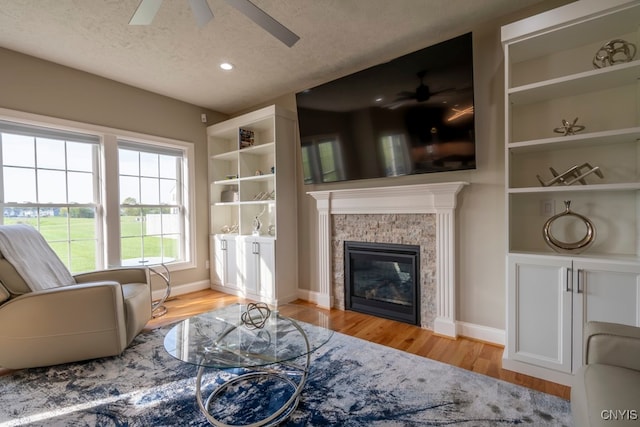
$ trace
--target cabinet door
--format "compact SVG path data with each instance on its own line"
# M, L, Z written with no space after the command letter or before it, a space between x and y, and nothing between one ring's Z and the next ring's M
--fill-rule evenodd
M583 364L583 329L586 322L595 320L636 326L640 326L640 266L631 264L618 264L607 262L585 261L574 261L574 356L574 371Z
M256 265L257 251L255 239L248 237L240 239L238 257L239 255L240 272L239 277L241 290L245 292L245 295L252 297L258 294L258 278Z
M509 256L507 358L512 359L564 372L571 372L572 297L570 260L561 257L527 256L514 256Z
M257 262L257 273L259 294L265 302L275 302L275 242L271 239L262 239L256 242L258 255Z
M216 235L213 238L213 251L214 257L213 268L211 274L211 281L224 287L237 288L237 266L236 243L235 237Z

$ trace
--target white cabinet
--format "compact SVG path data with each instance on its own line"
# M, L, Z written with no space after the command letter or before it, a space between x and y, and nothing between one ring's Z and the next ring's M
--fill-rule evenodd
M271 238L265 238L244 236L240 238L239 253L242 274L240 276L240 288L246 292L247 296L272 304L275 303L274 298L276 293L274 285L275 255L275 240Z
M208 127L210 232L216 242L219 236L235 236L237 240L236 256L237 274L224 272L230 266L218 261L216 247L211 250L212 288L274 304L288 302L297 299L297 193L296 160L297 144L296 117L294 113L275 106L269 106ZM246 248L248 236L257 239L253 246L262 248L263 254L271 250L270 260L255 263L251 258L252 251L251 244ZM258 280L247 280L255 275ZM227 260L231 259L227 249Z
M507 290L507 342L503 367L558 382L569 383L571 374L581 362L582 330L585 321L593 319L633 324L638 322L638 270L640 266L640 72L640 53L629 61L597 68L593 64L594 55L608 42L618 39L640 46L640 0L581 0L504 26L502 36L505 58L505 184L508 259ZM552 215L562 212L565 201L571 201L571 210L590 219L597 231L593 245L581 254L557 253L546 244L542 231L545 223ZM560 241L575 242L584 235L584 224L566 217L554 223L552 232ZM570 185L563 183L546 185L555 175L587 164L583 171L597 167L602 176L593 173ZM563 119L572 124L575 118L584 129L566 135L562 133Z
M572 356L572 294L569 273L571 266L571 260L552 257L529 257L509 256L508 318L506 355L508 360L514 360L564 372L570 372Z
M211 282L217 285L225 288L234 290L238 288L238 273L237 250L236 235L212 235L210 239L211 242L210 247L214 260L211 264Z
M586 322L594 320L640 326L640 267L637 263L539 255L509 255L508 271L508 332L505 356L508 361L505 366L508 370L513 366L508 362L515 361L571 375L582 365L582 355L583 329ZM549 379L567 383L567 377L550 375Z

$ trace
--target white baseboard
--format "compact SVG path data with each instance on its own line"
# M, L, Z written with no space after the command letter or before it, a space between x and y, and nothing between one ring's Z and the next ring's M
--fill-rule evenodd
M302 300L310 302L315 304L318 305L320 300L322 299L322 295L318 292L308 290L304 289L298 289L298 298Z
M209 280L203 280L201 281L188 283L177 285L173 285L171 289L171 296L175 296L189 293L211 288ZM154 290L152 292L152 298L154 301L162 298L166 292L164 286L160 289Z
M502 368L508 370L559 384L567 386L572 386L573 380L573 375L571 374L560 372L532 365L523 362L502 358Z
M503 346L505 345L505 330L470 323L458 321L456 323L458 334L465 337Z

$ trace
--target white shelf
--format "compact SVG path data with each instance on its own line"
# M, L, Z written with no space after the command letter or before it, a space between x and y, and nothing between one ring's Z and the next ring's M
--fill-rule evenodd
M232 151L218 154L211 156L212 159L218 160L233 161L237 161L238 158L238 154L239 150L234 150L236 151Z
M555 186L541 187L510 188L506 191L510 194L539 193L564 193L577 192L626 191L635 191L640 190L640 182L633 182L631 183L599 184L588 184L586 185L576 184L569 186L557 185Z
M629 33L637 30L640 19L640 4L625 0L581 0L572 4L522 20L516 23L507 25L502 28L502 40L510 42L509 55L511 63L517 63L553 53L565 51L589 43L610 40L612 35ZM603 6L612 7L605 15L599 13Z
M269 181L275 179L275 174L265 174L261 175L257 175L233 179L229 179L217 180L212 183L219 185L237 185L241 183L250 182L256 182Z
M613 144L624 143L635 140L640 140L640 127L632 127L634 128L619 129L607 131L582 133L574 135L515 142L508 144L508 149L512 152L522 153L543 150L555 149L576 148L592 145Z
M516 87L509 89L508 94L510 104L517 105L531 104L538 102L608 89L614 87L619 87L636 83L640 76L640 59L631 62L557 78Z
M269 154L273 152L275 146L275 142L270 142L264 144L256 145L248 147L238 150L241 155L244 154L262 155Z
M550 250L548 251L542 251L510 250L507 255L524 255L538 257L558 257L584 259L607 262L613 262L627 264L636 264L640 262L640 257L635 255L621 254L611 254L590 252L586 254L569 254L554 252Z
M239 178L238 181L243 182L252 182L269 181L274 179L275 178L275 174L265 174L261 175L258 175Z
M275 199L270 199L268 200L248 201L244 201L238 202L237 201L238 205L246 205L244 206L253 205L268 205L272 204L275 205L276 201Z

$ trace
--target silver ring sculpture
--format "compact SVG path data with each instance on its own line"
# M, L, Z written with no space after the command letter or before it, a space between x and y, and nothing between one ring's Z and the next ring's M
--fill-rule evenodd
M592 222L584 216L570 210L570 201L565 201L565 211L553 216L547 220L543 227L543 236L546 243L557 252L564 252L579 253L585 250L593 244L596 236L596 229ZM551 227L554 222L560 218L567 216L573 216L584 222L586 229L586 233L583 238L574 242L564 242L554 237L551 233Z

